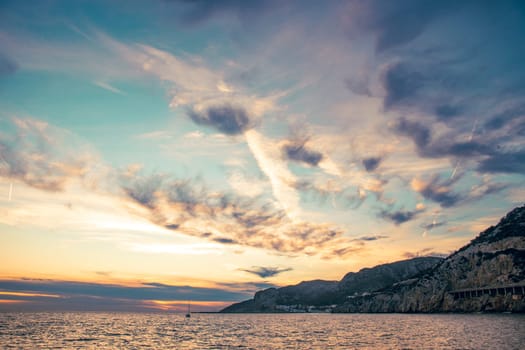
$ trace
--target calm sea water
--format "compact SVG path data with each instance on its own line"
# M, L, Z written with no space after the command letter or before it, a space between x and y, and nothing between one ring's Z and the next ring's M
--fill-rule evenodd
M105 348L134 349L140 348L207 349L505 349L525 349L525 315L415 315L393 314L282 314L195 314L188 320L183 315L115 313L0 313L0 348L28 348L96 349Z

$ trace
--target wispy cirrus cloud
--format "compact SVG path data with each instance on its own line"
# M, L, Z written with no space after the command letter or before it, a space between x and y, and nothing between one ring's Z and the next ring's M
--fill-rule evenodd
M144 206L150 212L150 220L156 224L180 233L203 238L217 243L230 245L234 244L259 248L290 254L313 250L319 252L331 251L334 245L341 244L345 241L351 246L351 241L344 238L342 230L328 223L313 223L289 218L284 210L277 207L270 202L265 202L258 198L252 198L209 190L203 183L197 180L180 180L155 175L145 176L138 174L127 174L121 180L125 195L130 199Z
M85 161L78 154L70 155L53 127L47 124L31 120L17 119L8 125L24 137L12 138L2 134L2 176L14 180L18 180L37 189L60 192L67 190L67 184L76 180L85 181L86 189L103 191L110 201L122 200L125 207L127 202L139 204L144 210L133 210L133 215L145 217L155 225L184 234L205 239L219 245L236 245L260 248L287 254L292 254L308 251L326 252L344 241L351 245L351 241L345 239L343 230L330 223L316 223L290 218L285 210L274 202L256 197L250 198L238 194L210 190L202 181L194 179L180 179L168 174L141 175L140 168L135 166L120 172L114 169L107 169L104 173L91 176L90 172L97 171L89 152ZM165 246L137 244L124 247L130 251L157 253L175 253L185 249L179 246ZM120 225L120 221L111 221L111 217L98 212L99 221L91 226L103 229L105 224ZM211 247L197 247L196 255ZM118 178L118 188L113 187L115 178ZM11 146L14 142L17 146L16 151ZM94 188L92 182L95 178L96 183Z
M295 183L295 178L277 154L278 150L276 145L268 142L263 135L254 129L260 119L264 114L278 109L277 100L287 93L278 91L270 95L262 96L250 93L247 89L230 85L225 82L225 73L210 69L197 59L190 57L178 57L170 53L145 45L125 45L99 32L99 39L124 59L143 71L171 84L169 92L172 96L170 104L172 108L184 107L189 118L198 125L205 125L229 136L243 135L260 169L267 176L272 187L274 196L288 214L292 216L297 215L299 208L299 196L291 184Z
M414 178L411 182L411 188L415 191L421 194L424 198L437 203L444 208L451 207L471 201L502 191L509 186L505 184L491 181L481 183L471 187L470 191L457 191L453 190L453 186L460 178L460 176L453 178L444 179L438 176L434 176L426 181L420 178Z
M259 167L268 178L272 187L272 191L274 196L287 214L292 217L297 216L300 211L299 202L299 195L294 187L297 180L296 176L288 169L287 165L282 159L279 148L274 146L276 144L261 134L253 130L250 130L245 133L247 143Z
M224 113L234 111L225 106L235 105L237 112L242 108L250 117L258 117L275 108L276 101L283 93L265 96L260 96L250 93L244 88L231 85L226 82L226 72L219 70L214 70L208 67L196 57L188 56L178 56L151 46L142 44L129 45L120 42L101 32L96 32L97 39L117 56L145 75L151 75L162 81L170 83L168 90L171 96L170 107L174 108L183 107L189 108L189 116L197 122L205 122L212 126L225 126L224 121L230 120L230 113Z
M33 119L11 118L13 119L2 121L6 131L0 133L0 176L14 180L18 180L30 186L48 191L61 191L73 179L79 179L85 177L89 172L96 159L95 155L87 148L77 143L77 147L74 151L70 148L65 147L65 141L74 142L72 135L64 130L54 127L44 122Z
M0 305L0 310L30 310L99 311L132 311L144 312L156 310L177 311L186 310L187 300L192 299L193 311L218 311L229 303L250 297L260 285L256 283L218 284L214 287L194 287L153 282L144 282L132 285L69 281L23 278L25 279L6 279L0 280L1 298L11 302ZM171 307L159 307L171 302ZM11 306L18 301L15 307ZM182 303L184 307L180 307Z
M374 57L380 62L365 75L369 78L359 90L380 98L385 112L395 116L403 115L393 125L391 132L412 139L417 154L420 158L449 159L452 169L463 169L483 174L523 174L523 155L524 127L523 118L525 95L523 80L525 73L520 61L525 52L519 43L525 31L524 16L518 1L509 1L496 4L448 1L433 3L405 0L394 3L378 0L365 3L354 0L343 5L346 11L342 19L351 40L363 36L371 38L375 41ZM370 77L376 77L381 88L377 89ZM360 81L358 76L354 76L347 81ZM478 28L476 35L472 36L472 28ZM348 89L356 91L355 84ZM485 25L490 20L491 26Z

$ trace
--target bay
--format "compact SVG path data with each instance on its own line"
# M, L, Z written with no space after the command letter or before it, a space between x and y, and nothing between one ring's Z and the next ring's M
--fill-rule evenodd
M45 313L0 313L0 347L23 349L139 349L144 348L167 349L523 349L525 342L525 315L505 314L194 314L189 319L180 314L171 314L67 312Z

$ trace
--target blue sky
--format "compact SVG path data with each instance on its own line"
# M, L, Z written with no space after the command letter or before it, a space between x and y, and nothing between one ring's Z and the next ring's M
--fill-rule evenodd
M67 309L96 300L138 310L179 310L191 298L204 310L215 310L231 302L247 298L257 289L319 278L335 280L360 268L421 255L446 255L460 247L524 200L525 148L525 45L525 7L518 1L274 1L78 1L0 2L0 247L0 309Z

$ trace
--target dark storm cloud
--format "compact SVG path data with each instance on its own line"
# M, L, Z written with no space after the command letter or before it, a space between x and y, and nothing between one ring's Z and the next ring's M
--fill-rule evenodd
M8 57L1 52L0 53L0 78L4 76L6 76L12 74L17 71L18 67L17 64Z
M244 108L227 104L224 105L208 107L203 111L188 110L188 115L196 124L208 126L212 127L225 134L230 135L235 135L240 134L254 127L255 121L251 119Z
M302 162L307 164L311 166L317 166L319 162L323 159L323 155L319 152L314 150L309 149L306 145L306 141L293 141L283 146L283 153L286 158L298 162Z
M377 169L382 159L380 158L382 157L370 157L362 160L362 162L367 172L372 172Z
M272 277L282 273L285 272L290 271L293 269L291 268L287 268L267 267L255 266L249 269L241 269L241 271L256 275L262 278Z

